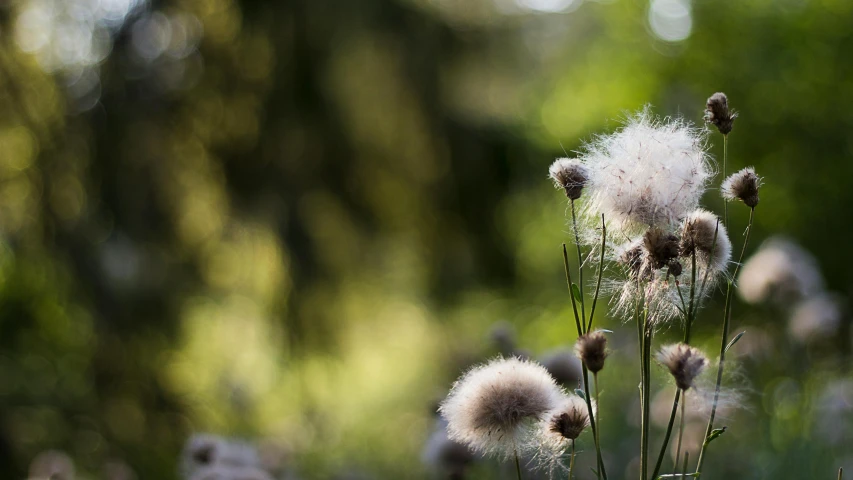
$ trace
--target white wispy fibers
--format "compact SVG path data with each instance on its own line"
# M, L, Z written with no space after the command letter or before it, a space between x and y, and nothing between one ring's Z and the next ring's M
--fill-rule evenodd
M794 242L784 237L776 236L768 239L760 246L758 251L744 263L739 275L737 291L746 302L755 304L770 300L777 303L786 304L814 294L823 290L824 281L817 263L813 256Z
M628 118L624 126L612 134L599 136L587 145L579 158L587 166L589 175L585 211L589 217L597 219L603 213L608 221L614 222L618 229L630 229L632 223L646 226L672 224L696 208L714 170L706 151L705 132L680 118L657 118L646 108Z
M544 367L534 362L513 357L508 359L497 358L483 365L474 367L456 381L447 397L438 410L448 423L449 438L470 446L476 451L505 458L513 455L523 447L535 424L560 403L563 394L553 378Z
M684 259L685 270L689 268L692 262L690 258L695 251L698 266L703 269L710 269L710 274L714 275L725 272L731 257L732 246L726 229L715 214L702 209L697 209L689 214L682 222L681 231L681 255ZM698 279L703 279L701 273Z
M807 342L832 336L838 329L842 319L841 302L836 295L829 293L821 293L797 303L792 312L788 326L788 333L794 339L800 342Z
M649 322L654 325L660 325L676 317L679 313L678 307L680 299L675 279L670 272L670 267L655 267L663 262L667 264L678 251L678 241L674 241L675 248L673 253L673 240L668 236L655 235L654 237L664 238L664 247L655 255L646 248L650 243L646 238L613 247L615 261L624 268L624 275L603 280L602 292L610 296L613 316L627 322L633 319L641 300L648 308Z
M555 470L565 468L563 457L570 446L570 442L578 438L590 425L590 420L588 407L584 399L576 395L570 394L562 397L556 407L548 412L539 422L536 428L535 433L529 440L526 449L534 453L533 457L537 467L548 470L552 478ZM596 410L595 402L591 402L594 414Z

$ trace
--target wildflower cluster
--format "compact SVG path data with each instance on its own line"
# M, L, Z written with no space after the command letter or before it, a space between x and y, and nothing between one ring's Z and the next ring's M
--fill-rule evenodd
M601 454L598 405L599 377L608 355L606 330L593 330L597 302L601 294L611 296L611 314L623 323L634 322L638 330L641 401L640 480L657 479L662 472L663 460L679 406L682 414L676 451L676 465L681 454L686 393L697 389L697 379L710 364L707 355L690 344L692 326L705 299L722 284L727 290L712 406L700 451L684 452L686 469L688 452L699 458L691 477L700 477L708 443L722 432L713 429L720 393L726 351L739 337L729 340L733 283L747 245L762 181L752 168L746 168L724 179L719 187L725 201L739 200L751 209L739 260L732 262L732 242L727 230L727 209L722 217L700 207L700 201L717 172L708 150L710 131L679 118L656 118L648 107L626 119L625 125L608 135L598 136L584 146L575 159L559 158L549 167L549 176L556 187L564 191L571 207L571 225L577 252L577 284L573 279L568 250L563 244L563 257L577 339L574 352L582 364L582 388L570 393L560 388L545 368L529 360L499 358L469 371L456 382L439 410L446 422L449 438L486 455L515 459L520 479L519 457L532 458L552 475L568 463L569 479L573 474L576 440L589 428L595 447L597 478L607 480L607 469ZM677 388L664 441L654 465L650 453L651 364L653 356L670 375ZM726 95L718 92L708 99L705 119L728 139L737 114L729 109ZM679 324L683 331L682 342L657 347L657 356L651 355L656 335L662 325ZM583 281L583 268L596 268L597 274L587 286ZM583 292L594 292L590 301ZM722 168L725 177L726 149Z

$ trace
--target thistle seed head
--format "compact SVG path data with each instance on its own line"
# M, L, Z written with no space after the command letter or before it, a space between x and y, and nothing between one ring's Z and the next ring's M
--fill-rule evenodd
M720 133L726 135L732 131L734 121L738 115L733 110L729 110L727 101L727 97L723 92L718 92L709 97L707 101L705 113L705 120L710 123L716 126Z
M505 457L512 456L529 431L529 427L544 418L547 413L558 405L563 394L553 378L544 367L534 362L515 358L497 358L484 365L478 366L470 370L455 383L438 410L448 423L449 438L467 445L480 452Z
M550 432L568 440L576 440L580 435L590 424L590 420L587 406L581 398L575 395L570 395L563 403L560 408L556 409L549 414L549 422L548 427Z
M549 176L554 182L556 187L564 189L568 198L572 200L577 200L581 195L583 189L589 178L589 173L587 167L578 159L560 158L553 162L549 169Z
M606 349L607 339L603 331L598 330L593 332L588 333L579 337L575 345L575 354L587 367L594 374L602 370L608 353Z
M662 348L657 357L659 363L668 368L674 378L678 388L686 391L692 387L695 379L702 371L707 364L707 358L700 350L682 343L667 345Z
M724 180L721 186L721 191L723 198L730 201L737 199L742 201L752 209L759 203L759 189L761 185L761 178L755 172L753 167L747 167L731 175Z
M702 209L698 209L686 217L681 227L680 255L686 258L695 253L700 261L708 268L715 272L725 271L731 255L731 244L726 230L716 215Z

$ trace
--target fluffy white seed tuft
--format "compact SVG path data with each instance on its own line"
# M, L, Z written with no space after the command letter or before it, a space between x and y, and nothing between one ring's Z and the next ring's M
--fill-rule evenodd
M812 255L797 244L786 238L777 236L766 240L755 254L745 262L739 274L737 291L747 303L759 303L770 300L776 303L786 304L807 297L823 290L824 282L818 264Z
M702 209L697 209L688 215L682 223L681 232L681 254L685 259L685 265L690 266L690 257L695 252L702 268L710 268L711 273L725 272L731 256L732 246L726 229L715 214Z
M497 358L485 364L473 368L463 375L453 386L438 410L448 423L449 438L470 446L476 451L505 458L510 456L523 447L535 424L559 404L563 394L553 378L544 367L534 362L515 358Z
M613 221L622 229L638 224L658 226L672 224L697 207L699 201L713 172L705 147L705 132L680 119L656 119L647 108L628 119L627 124L612 134L600 137L586 146L586 152L579 157L588 168L589 176L586 212L593 219L603 213L608 220Z
M556 187L564 189L567 197L571 200L577 200L581 195L582 190L587 182L589 174L586 166L580 161L576 159L563 158L559 158L549 167L549 176L553 181Z

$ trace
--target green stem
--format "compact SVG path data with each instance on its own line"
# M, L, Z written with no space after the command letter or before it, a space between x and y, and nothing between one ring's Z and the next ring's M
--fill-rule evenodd
M572 306L577 329L579 337L583 334L583 331L580 318L578 314L575 298L572 289L572 284L567 251L566 244L563 242L562 247L565 273Z
M694 248L691 258L691 280L690 295L687 319L685 323L685 329L684 342L689 343L691 328L697 307L696 304L696 283L697 267L696 252Z
M571 453L569 471L569 477L568 475L569 480L573 479L572 478L574 465L575 457L575 440L571 440Z
M586 365L582 363L582 370L585 398L586 403L587 405L591 428L595 442L598 468L598 478L607 479L606 473L601 455L600 445L597 440L598 436L598 429L592 406L589 385L589 373Z
M677 388L670 417L667 427L662 446L651 478L656 479L660 471L665 454L674 424L675 419L678 409L681 390Z
M601 217L602 221L602 239L600 249L601 249L600 254L598 269L597 282L589 317L589 322L586 331L589 332L592 326L594 315L602 281L603 268L604 264L604 258L606 243L606 227L603 213Z
M727 156L727 152L728 134L724 134L724 147L723 164L722 177L724 181L726 177ZM724 201L724 226L728 226L727 215L727 209L728 201Z
M517 480L522 480L522 478L517 448L515 451L515 463L517 475Z
M713 429L713 424L715 417L723 375L726 347L728 339L728 331L731 317L733 286L733 282L736 277L743 259L745 251L748 245L750 234L754 220L754 207L751 209L743 246L739 258L732 276L727 285L727 290L724 311L724 318L721 336L721 340L720 355L718 363L716 384L714 398L710 415L698 461L696 473L698 479L705 459L705 454L708 443L707 440Z
M683 465L681 477L683 479L686 477L687 473L687 469L689 461L689 452L685 452L684 464ZM677 469L677 464L676 467Z
M642 394L643 398L642 405L643 409L642 420L641 453L641 477L643 480L647 479L648 469L649 434L650 428L650 368L651 330L649 323L649 317L648 306L644 306L644 311L643 330L644 334L643 349L643 390Z
M842 480L843 473L843 469L844 468L840 467L838 473L838 475L837 480Z
M597 428L594 434L594 439L597 449L600 444L600 430L601 426L600 421L600 416L601 408L599 396L598 374L597 372L593 374L593 378L595 394L595 399L597 414L596 418Z
M680 455L681 451L682 441L684 430L684 420L687 400L685 391L684 398L681 407L681 411L677 444L676 453L675 468L677 468L679 463Z
M575 237L575 243L577 252L579 280L578 286L580 294L581 312L581 322L584 327L586 324L585 304L584 295L583 266L583 261L579 237L574 200L571 200L571 208L573 229Z

